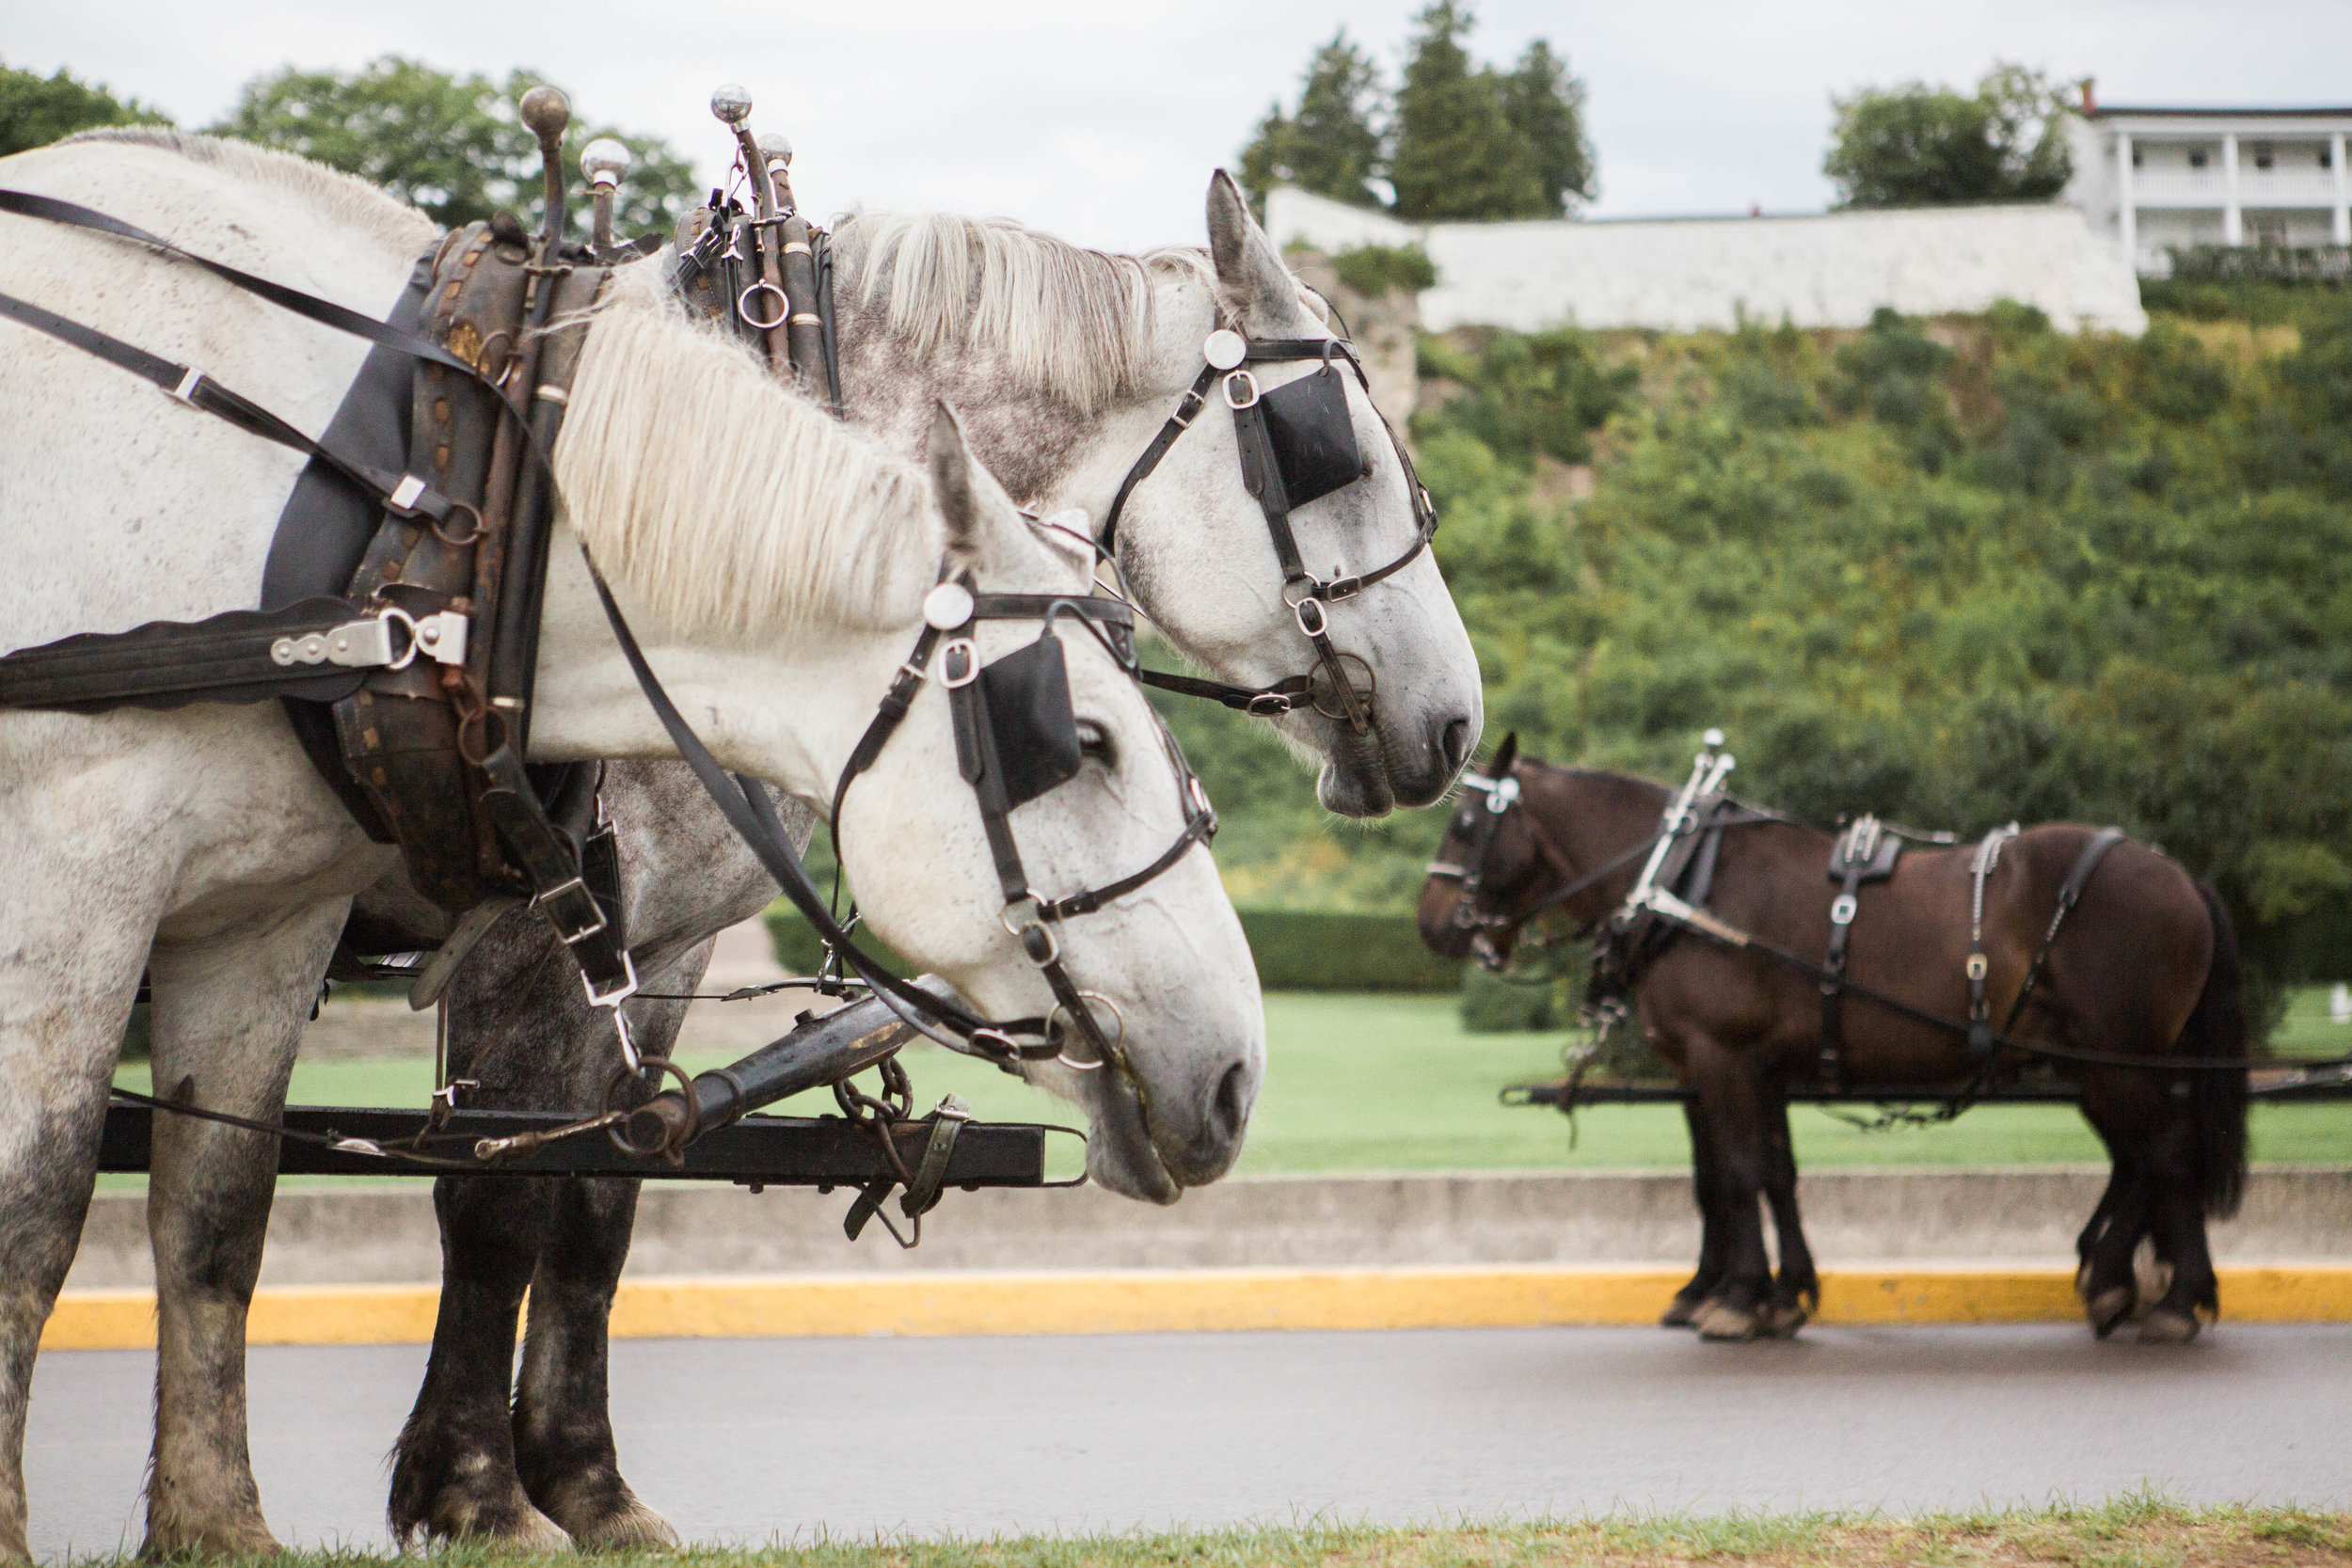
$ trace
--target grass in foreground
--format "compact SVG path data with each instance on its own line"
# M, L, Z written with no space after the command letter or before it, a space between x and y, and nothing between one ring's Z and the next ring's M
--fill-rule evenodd
M1582 1521L1404 1528L1332 1525L1086 1537L819 1544L751 1549L691 1548L648 1560L691 1568L1509 1568L1520 1564L1634 1568L1688 1563L1753 1564L1762 1568L1883 1568L1917 1564L1984 1565L2077 1564L2087 1568L2299 1568L2352 1562L2352 1514L2289 1508L2190 1508L2144 1495L2096 1506L1926 1515L1907 1520L1860 1513L1739 1513L1711 1517L1634 1514ZM396 1560L369 1555L305 1553L272 1560L282 1568L362 1568ZM531 1560L460 1548L434 1555L447 1568L502 1568Z

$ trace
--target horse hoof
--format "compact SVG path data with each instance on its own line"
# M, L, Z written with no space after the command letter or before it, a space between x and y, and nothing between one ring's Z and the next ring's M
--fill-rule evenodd
M564 1525L574 1545L581 1552L660 1551L679 1547L681 1541L667 1521L630 1493L619 1507L606 1511L592 1519L564 1514Z
M2138 1338L2141 1344L2170 1345L2187 1344L2199 1335L2202 1326L2196 1316L2160 1307L2151 1311L2139 1324Z
M1809 1312L1802 1302L1768 1305L1762 1316L1761 1332L1766 1337L1777 1339L1792 1339L1809 1320Z
M1707 1304L1704 1298L1687 1298L1677 1295L1658 1322L1662 1326L1673 1328L1689 1328L1694 1325Z
M1760 1330L1756 1313L1737 1309L1720 1301L1708 1305L1694 1322L1702 1339L1722 1342L1742 1342L1754 1340Z
M2086 1317L2095 1336L2103 1339L2109 1336L2118 1325L2129 1316L2136 1302L2136 1293L2130 1286L2114 1286L2090 1296L2086 1303Z

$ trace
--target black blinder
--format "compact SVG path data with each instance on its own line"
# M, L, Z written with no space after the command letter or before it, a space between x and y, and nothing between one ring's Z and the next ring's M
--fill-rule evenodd
M1295 509L1327 495L1363 476L1363 462L1346 399L1344 381L1328 364L1321 371L1264 392L1258 402L1289 509Z
M1033 643L986 665L977 676L1009 807L1036 799L1077 775L1083 760L1061 642L1049 632Z

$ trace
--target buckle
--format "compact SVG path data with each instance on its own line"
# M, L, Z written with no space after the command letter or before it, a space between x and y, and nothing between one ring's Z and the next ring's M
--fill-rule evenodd
M1487 786L1486 809L1492 814L1500 816L1507 812L1518 798L1520 791L1519 782L1516 775L1507 775Z
M1261 717L1277 717L1292 711L1295 705L1293 698L1287 694L1272 691L1262 691L1249 698L1246 710L1251 715Z
M616 1017L619 1004L634 995L639 988L639 980L634 968L633 958L627 950L622 950L621 957L625 979L609 992L598 993L592 978L582 970L582 981L587 999L592 1006L615 1009Z
M1336 602L1352 597L1362 591L1364 584L1359 574L1335 578L1322 585L1320 596L1327 602Z
M1989 967L1987 957L1982 954L1973 954L1967 958L1964 971L1966 978L1972 981L1980 981L1986 978Z
M1855 917L1858 907L1856 897L1852 895L1842 894L1835 899L1831 908L1831 918L1834 925L1839 927L1851 926Z
M955 638L943 644L940 653L939 680L942 686L951 689L970 685L977 677L980 668L976 643L969 638Z
M1039 901L1032 895L1006 906L999 915L1000 926L1021 942L1025 955L1033 965L1041 969L1057 962L1059 957L1058 939L1042 919ZM1015 911L1023 911L1026 915L1016 924Z
M564 945L573 946L606 929L606 922L595 898L586 888L581 875L575 875L553 887L535 894L530 901L532 910L545 911ZM584 900L593 923L580 925L574 929L567 931L564 923L549 908L558 900L568 899L576 894ZM635 990L633 978L628 989ZM591 1000L596 1001L592 986Z
M1220 384L1223 397L1229 409L1238 412L1256 405L1260 400L1260 390L1253 375L1247 369L1237 369L1226 375ZM1247 383L1248 392L1247 398L1240 397L1235 390L1237 383Z
M1323 602L1311 593L1290 604L1302 634L1311 639L1324 636L1327 628L1327 618Z

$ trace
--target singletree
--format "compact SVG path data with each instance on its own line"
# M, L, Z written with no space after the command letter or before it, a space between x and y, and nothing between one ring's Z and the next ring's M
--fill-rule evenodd
M134 99L119 99L103 86L83 83L62 68L48 77L0 64L0 157L42 146L80 131L104 126L134 123L169 124L168 118Z
M518 118L516 103L541 77L523 70L511 71L502 85L478 73L459 77L397 55L385 55L357 72L306 71L289 66L248 81L230 113L208 131L293 151L364 178L451 227L485 218L502 206L535 223L541 186L536 141ZM623 233L666 227L693 203L696 192L691 165L661 139L594 126L578 117L565 138L567 160L596 135L615 135L629 148L633 163L617 194L616 229Z
M1375 107L1383 94L1378 66L1341 30L1315 53L1305 76L1295 113L1287 116L1279 102L1272 105L1240 157L1242 184L1262 214L1265 193L1277 184L1289 184L1352 204L1377 207L1381 198L1369 183L1382 169L1383 135L1375 119Z
M2067 99L2038 72L1997 61L1971 95L1915 82L1890 91L1870 88L1833 102L1837 115L1834 144L1822 166L1837 186L1840 206L1879 208L1995 201L2045 201L2060 192L2073 170L2066 137Z

